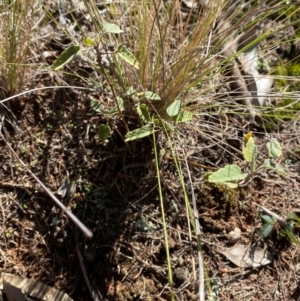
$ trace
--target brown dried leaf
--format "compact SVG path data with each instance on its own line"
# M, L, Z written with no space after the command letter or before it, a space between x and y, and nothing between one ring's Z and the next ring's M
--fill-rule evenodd
M253 246L251 247L246 247L240 244L238 244L231 248L220 252L222 254L230 260L231 262L240 267L245 268L249 267L254 268L270 264L272 262L273 258L272 254L270 253L265 249L257 248Z

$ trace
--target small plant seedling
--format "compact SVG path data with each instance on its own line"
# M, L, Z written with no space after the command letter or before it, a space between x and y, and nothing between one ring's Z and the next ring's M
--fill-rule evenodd
M263 224L259 231L261 236L265 238L269 235L276 224L277 223L277 219L268 215L262 215L261 218L263 222Z
M98 136L100 140L104 141L110 137L111 135L111 129L108 125L102 124L98 127Z
M294 223L296 222L300 225L300 218L294 213L292 212L288 213L288 214L286 219L280 217L276 218L277 215L273 214L269 215L265 214L261 216L263 223L262 227L261 227L259 232L261 236L265 238L270 234L274 227L278 224L280 225L281 229L279 233L280 235L285 237L289 237L292 242L298 245L298 241L293 232L294 227Z
M175 130L175 128L167 121L160 117L156 115L151 116L151 113L147 104L142 102L137 108L137 113L144 124L143 126L127 133L125 137L125 141L130 141L146 137L153 134L155 131L155 126L158 126L163 123L170 129ZM171 118L175 124L185 122L192 119L192 113L184 111L180 111L183 103L179 100L175 100L166 110L167 115ZM130 87L128 93L132 99L133 99L138 103L145 99L150 102L157 101L161 100L160 96L153 92L149 91L137 93Z
M173 127L167 124L165 117L153 116L152 115L149 108L153 108L151 103L161 101L161 96L152 91L138 92L131 86L127 88L124 100L115 93L114 94L118 110L109 113L113 114L116 112L122 115L122 111L125 109L124 102L129 98L137 104L136 114L137 113L144 124L143 126L127 133L125 137L125 142L143 138L153 134L155 131L153 127L149 126L149 123L153 122L157 125L165 122L169 129ZM85 45L90 45L96 47L98 56L110 55L117 54L123 61L137 69L139 69L139 63L133 54L122 44L118 46L116 51L103 52L99 52L97 45L103 38L107 34L121 34L123 32L118 25L104 21L103 24L103 34L95 41L89 39L85 40ZM181 110L183 104L181 100L176 99L165 109L163 116L170 117L175 124L185 122L192 119L192 113ZM76 45L72 45L64 51L63 51L53 64L52 67L55 71L61 69L73 60L81 51L80 47ZM107 126L101 124L98 130L98 135L100 140L107 140L111 134L111 129ZM92 100L91 105L94 111L99 113L105 111L104 106L96 101ZM107 77L109 83L111 78ZM113 90L113 85L111 82L111 87Z
M243 173L239 166L235 164L227 165L225 167L221 168L215 172L206 175L208 182L213 183L222 183L232 188L236 188L240 185L244 185L250 182L254 175L256 175L264 169L270 169L275 171L282 175L286 176L284 169L278 164L273 160L280 157L282 153L281 146L277 139L273 138L267 143L268 154L268 158L266 159L257 167L257 162L258 150L251 132L244 136L243 146L242 148L243 156L245 160L248 164L250 168L250 172ZM238 181L243 181L239 183Z
M14 229L11 228L7 229L7 231L5 233L6 238L11 239L12 238L14 233L13 234L13 230Z
M61 53L59 57L55 61L51 67L55 70L59 70L61 69L73 60L76 56L80 54L81 50L80 46L76 45L71 45ZM91 39L84 39L84 45L89 46L95 46L102 38L106 34L116 34L123 33L123 30L120 29L118 25L104 21L103 26L104 31L102 35L95 41ZM108 54L112 54L117 53L125 62L133 66L134 68L139 69L139 64L134 56L124 45L120 45L117 50L118 51L113 51ZM108 53L102 54L104 55Z

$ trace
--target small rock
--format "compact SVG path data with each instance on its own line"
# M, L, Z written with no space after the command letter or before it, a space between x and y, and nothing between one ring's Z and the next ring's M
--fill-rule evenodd
M174 277L177 283L180 284L181 284L187 281L188 279L188 274L184 268L179 267L174 270Z
M175 245L176 247L176 242L174 241L175 240L169 237L168 240L168 245L170 250L174 249Z
M239 240L241 236L241 232L240 228L236 227L235 227L233 231L229 232L227 235L228 242L233 244L234 243L235 243Z

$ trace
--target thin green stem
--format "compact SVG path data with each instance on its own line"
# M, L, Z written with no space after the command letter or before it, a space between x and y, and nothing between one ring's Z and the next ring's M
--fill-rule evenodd
M154 131L153 136L154 152L155 156L156 168L159 195L161 210L163 226L164 238L165 242L166 258L167 258L168 272L169 284L171 288L171 300L174 301L173 286L173 282L172 271L170 255L168 241L168 235L167 231L165 215L163 198L162 193L161 179L160 175L159 160L157 147L156 138L156 134Z

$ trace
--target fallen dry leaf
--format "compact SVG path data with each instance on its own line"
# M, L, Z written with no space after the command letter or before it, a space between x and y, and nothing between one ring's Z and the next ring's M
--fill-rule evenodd
M266 265L270 264L272 262L273 258L272 254L270 253L265 249L257 248L253 246L251 247L246 247L240 244L238 244L231 248L219 252L222 254L230 260L231 262L240 267L247 268L252 267L250 268L255 268Z

